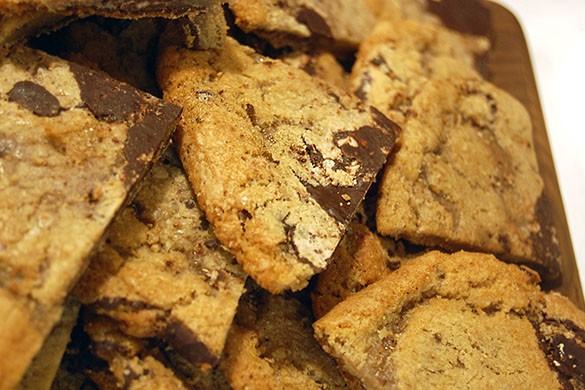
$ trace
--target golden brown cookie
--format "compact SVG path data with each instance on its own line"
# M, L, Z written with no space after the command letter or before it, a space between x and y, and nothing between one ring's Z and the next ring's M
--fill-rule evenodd
M528 112L516 99L488 82L478 79L454 78L431 80L424 85L412 102L400 139L400 146L391 163L387 165L379 188L376 218L378 231L382 234L429 246L438 246L451 250L466 249L497 254L505 260L529 265L537 269L546 280L553 280L559 277L559 253L554 228L547 217L542 179L539 174L532 136L532 127Z
M53 326L60 318L64 299L87 265L87 258L111 221L166 146L180 114L180 109L97 72L29 49L19 48L8 57L0 60L0 110L4 119L0 125L0 266L0 315L3 319L0 328L0 353L12 355L15 359L3 359L0 365L0 387L10 387L17 383Z
M148 340L133 338L120 331L115 322L108 318L97 316L93 313L87 311L83 317L83 327L90 340L90 350L94 355L85 362L85 373L102 389L116 388L139 389L187 389L218 390L230 388L222 374L219 370L200 371L181 358L172 348L155 339Z
M243 289L246 276L231 254L221 247L198 205L178 159L172 152L168 151L147 177L135 199L116 219L107 231L105 244L91 260L91 264L74 290L75 296L99 314L108 316L118 321L121 329L129 335L141 338L156 338L164 340L185 357L192 365L206 367L218 362Z
M324 352L314 338L311 326L312 318L309 310L297 298L272 295L259 289L253 289L242 298L235 322L230 332L224 355L220 365L230 384L235 390L250 389L341 389L346 387L333 359Z
M482 54L489 46L488 41L484 38L463 35L438 25L434 25L412 20L380 21L360 47L355 64L352 70L351 87L356 96L374 106L397 123L402 124L415 96L427 80L433 78L447 78L453 76L470 77L479 76L474 67L475 56Z
M318 275L311 293L312 309L316 318L322 317L337 304L353 294L387 275L387 274L400 267L401 263L406 257L400 243L379 236L373 232L366 226L354 220L348 228L344 237L335 252L327 269Z
M333 0L326 2L315 0L229 0L229 8L234 15L236 25L247 33L253 33L267 40L275 47L279 48L289 46L299 49L305 49L309 47L316 47L343 52L355 50L361 41L365 38L375 22L375 18L363 0L348 1L340 0Z
M397 126L374 109L363 106L349 95L283 62L264 57L228 38L224 49L203 52L168 48L161 54L158 75L165 98L184 105L184 113L176 140L182 161L201 207L214 228L217 238L233 253L244 268L261 286L275 293L288 289L298 290L306 286L309 278L325 268L347 225L392 148Z
M366 388L518 388L560 388L571 382L579 387L583 386L583 315L570 305L563 318L557 305L550 301L558 298L541 292L538 286L539 278L535 272L499 261L491 255L463 252L448 255L438 252L431 252L406 263L398 270L342 302L314 324L316 335L326 350L336 357L345 370L359 379Z

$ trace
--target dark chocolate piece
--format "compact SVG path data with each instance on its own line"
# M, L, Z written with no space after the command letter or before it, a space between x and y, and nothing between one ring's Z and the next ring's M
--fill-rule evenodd
M333 36L331 30L329 26L323 17L318 13L312 9L305 7L301 7L301 9L297 12L296 17L297 21L307 26L307 27L313 34L328 38L332 38Z
M17 82L8 94L9 100L17 103L32 112L36 115L46 117L50 117L57 116L61 109L58 99L46 89L42 86L30 81L26 80Z

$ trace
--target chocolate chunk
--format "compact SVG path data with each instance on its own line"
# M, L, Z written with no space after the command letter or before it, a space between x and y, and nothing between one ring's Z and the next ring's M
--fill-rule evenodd
M362 179L358 177L356 186L348 187L343 187L312 185L304 181L301 181L309 193L318 204L332 217L341 224L348 224L352 217L358 204L369 186L370 182Z
M204 343L200 341L186 325L179 321L172 319L162 333L161 337L172 345L176 350L180 354L193 364L198 365L202 363L207 363L214 365L218 363L218 358L211 353Z
M8 93L9 101L18 103L18 104L32 112L36 115L44 117L53 117L59 115L61 108L60 104L57 98L42 86L30 81L20 81L15 83L11 91Z
M317 35L328 38L332 38L333 36L331 30L329 26L325 20L320 14L313 10L309 8L305 7L301 7L296 16L296 20L301 23L307 26L311 33Z
M140 122L129 128L127 137L124 147L124 154L128 163L125 168L125 185L130 186L138 177L139 173L143 171L143 167L150 160L146 158L146 154L153 153L161 148L160 140L164 139L164 135L167 130L166 124L174 118L178 118L182 109L172 105L161 105L155 110L147 112Z
M342 132L337 134L334 140L340 147L344 155L360 162L362 169L368 172L376 172L383 164L389 151L384 145L394 144L394 133L389 133L378 128L367 126L362 126L357 131L349 132ZM377 146L382 144L382 148ZM387 139L391 140L390 144Z
M81 97L83 101L96 118L108 122L120 122L129 120L132 115L140 110L143 98L138 91L127 85L115 82L114 80L104 77L101 73L93 71L75 64L70 64L70 68L78 83L81 93Z
M555 335L552 340L552 346L551 344L553 364L557 369L559 371L570 378L578 378L581 382L585 381L585 348L574 340L568 338L563 335Z

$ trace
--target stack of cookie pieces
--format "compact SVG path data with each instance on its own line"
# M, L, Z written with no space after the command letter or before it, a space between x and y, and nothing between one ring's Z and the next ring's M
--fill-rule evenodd
M275 0L99 2L4 1L0 3L0 41L3 47L1 108L8 121L0 130L0 311L7 314L0 350L17 356L0 364L0 388L179 388L214 389L285 388L546 387L585 387L585 314L558 293L540 291L539 282L559 279L559 257L554 228L542 212L546 202L533 145L530 116L518 101L483 78L474 64L491 46L485 37L461 34L444 26L423 1L383 0Z

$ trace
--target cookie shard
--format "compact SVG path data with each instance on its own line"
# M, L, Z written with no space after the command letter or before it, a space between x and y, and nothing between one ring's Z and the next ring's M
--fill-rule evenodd
M170 148L144 180L135 198L112 223L105 235L106 242L92 258L89 266L75 288L74 293L83 303L102 316L107 316L118 322L121 330L133 337L161 339L170 345L194 366L204 367L213 366L218 362L244 286L246 275L230 253L221 247L198 205L176 154Z
M311 326L312 319L309 308L297 297L285 295L274 295L257 288L252 288L242 297L236 318L232 327L220 366L232 388L236 390L256 388L261 384L267 388L343 389L347 387L333 359L324 352L314 338Z
M275 48L291 47L300 49L310 47L316 47L335 51L343 54L355 50L368 33L375 22L374 16L363 0L353 1L334 0L326 3L310 0L292 0L283 2L274 0L234 0L229 2L229 8L234 15L236 25L245 32L255 34L270 42Z
M400 151L395 154L393 162L386 167L380 186L376 218L378 231L385 235L404 238L418 244L443 247L449 250L463 249L493 253L505 260L528 265L538 270L546 281L556 281L560 276L558 241L547 212L543 181L540 175L535 153L531 122L528 112L516 99L488 82L477 78L453 78L448 80L434 79L426 83L414 99L403 127Z
M392 147L399 128L376 110L362 106L350 96L282 62L263 57L229 38L222 50L202 52L165 48L159 62L158 77L166 100L184 103L185 112L176 139L181 158L202 209L213 226L217 238L233 253L244 268L261 286L275 293L288 289L298 290L304 287L311 276L325 268L347 225Z
M152 388L195 389L229 389L226 380L218 369L203 371L191 365L180 356L169 346L160 340L134 338L121 331L117 322L109 318L97 315L91 311L86 311L83 316L82 323L85 333L89 339L90 350L94 355L86 358L84 370L91 379L101 388Z
M460 252L450 255L434 251L404 263L401 268L343 301L314 324L315 333L327 352L331 353L350 374L360 378L366 388L412 388L421 383L433 387L489 386L494 387L534 386L541 388L560 388L564 380L561 375L569 375L571 381L581 382L580 374L559 373L559 366L551 357L562 348L558 342L550 348L544 348L548 341L553 340L563 330L547 328L552 310L547 303L547 297L538 287L539 277L534 271L501 262L491 255L466 252ZM575 321L582 321L583 313L573 308L569 318ZM568 337L582 333L575 328Z
M0 366L0 387L9 387L16 384L55 323L59 320L64 299L87 264L87 258L107 226L168 143L181 111L178 107L132 89L104 75L27 48L18 48L0 62L0 111L5 119L0 126L0 166L3 173L0 180L0 311L6 320L1 324L2 338L0 350L19 357L4 360ZM111 103L130 103L133 111L121 116L102 117L93 113L116 111ZM87 97L98 87L103 96L89 101Z

